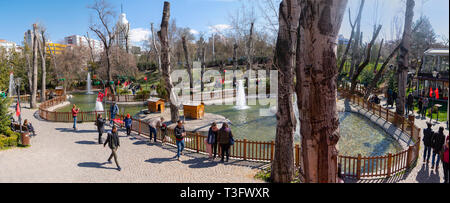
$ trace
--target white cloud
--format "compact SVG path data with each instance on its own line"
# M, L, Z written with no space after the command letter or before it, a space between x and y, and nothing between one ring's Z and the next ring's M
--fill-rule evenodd
M194 29L190 29L190 33L194 35L198 35L199 33L200 32Z
M218 25L209 26L208 28L210 33L220 33L224 31L233 28L230 25L226 24L216 24Z
M136 29L131 29L129 35L130 41L133 43L139 43L148 40L151 35L151 31L149 29L141 28L134 28Z

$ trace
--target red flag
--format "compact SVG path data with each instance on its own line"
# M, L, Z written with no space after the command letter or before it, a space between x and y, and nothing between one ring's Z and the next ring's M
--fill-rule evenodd
M120 80L118 80L117 84L120 84Z
M16 116L18 117L19 116L21 112L20 111L20 106L18 101L17 100L16 111Z
M107 96L108 88L107 89L106 87L104 96Z
M433 91L432 87L430 87L430 89L429 96L432 97Z
M147 81L147 77L144 77L144 80Z
M436 88L435 93L436 100L437 99L439 99L439 93L438 88Z

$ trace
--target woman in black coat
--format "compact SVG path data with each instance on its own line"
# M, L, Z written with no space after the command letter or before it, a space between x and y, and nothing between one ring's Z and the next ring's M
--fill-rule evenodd
M99 144L103 144L102 139L102 135L104 132L105 119L102 118L102 114L98 114L96 122L97 127L99 135L98 140L99 140Z

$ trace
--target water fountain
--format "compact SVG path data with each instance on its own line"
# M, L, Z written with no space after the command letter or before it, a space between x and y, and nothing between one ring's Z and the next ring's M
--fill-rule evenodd
M244 87L243 80L239 80L238 82L236 98L236 106L234 108L238 110L244 110L249 108L250 107L246 105L246 98L245 91Z
M87 75L87 94L94 94L91 89L91 76L89 72Z
M8 96L10 97L15 95L15 91L14 78L13 72L10 73L9 87Z

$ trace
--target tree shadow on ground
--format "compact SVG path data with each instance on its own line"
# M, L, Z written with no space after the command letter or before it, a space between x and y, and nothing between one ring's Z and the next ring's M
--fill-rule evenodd
M73 128L55 128L55 130L57 130L61 132L67 132L79 134L93 133L97 133L99 131L95 130L80 130L74 131Z
M164 162L168 162L175 161L175 158L152 158L145 161L146 162L157 164L160 164Z
M201 157L203 158L196 158L182 161L183 164L188 164L189 166L189 168L206 168L213 167L218 165L218 162L214 161L208 161L210 160L206 157Z
M109 163L107 162L103 163L93 162L82 162L84 163L80 163L79 162L78 167L93 168L110 169L115 169L117 168L109 167L105 167L104 165Z
M74 143L78 144L91 145L98 145L98 142L90 141L78 141Z

